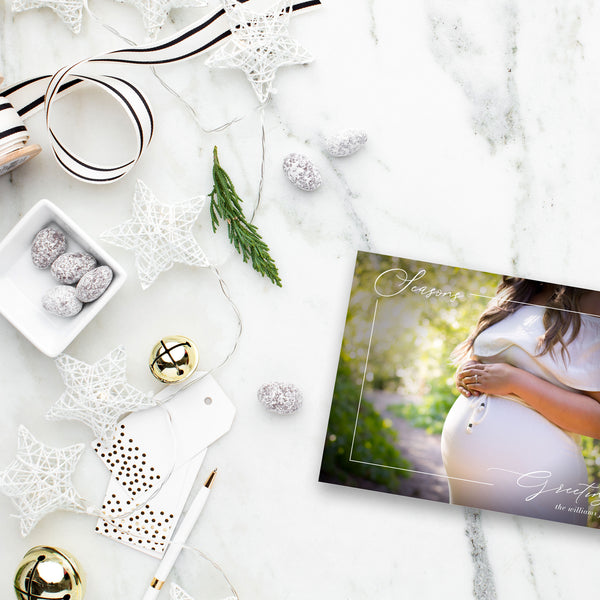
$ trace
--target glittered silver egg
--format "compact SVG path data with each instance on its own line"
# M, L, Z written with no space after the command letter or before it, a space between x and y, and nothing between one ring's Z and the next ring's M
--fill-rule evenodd
M81 279L83 275L96 267L97 263L96 259L90 254L83 252L67 253L62 254L52 263L51 268L52 276L59 282L67 285L76 283Z
M295 153L291 153L284 158L283 165L283 169L290 182L300 189L309 192L314 191L319 188L322 182L320 172L308 157L304 155Z
M40 269L47 269L67 248L67 241L64 233L52 227L47 227L37 233L32 243L31 250L31 257L34 265Z
M345 157L355 153L367 142L367 135L365 131L356 129L347 129L338 132L326 138L325 145L327 152L334 157Z
M68 318L76 315L82 310L83 304L76 296L75 288L70 286L61 285L54 288L45 293L42 299L42 305L45 310L57 316Z
M296 412L302 405L303 399L300 391L295 385L288 383L276 382L273 382L262 385L259 389L257 393L258 400L269 410L281 414L290 414Z
M76 288L76 295L79 301L85 303L92 302L100 297L106 290L110 284L113 278L113 270L109 267L105 265L91 270L84 274L79 281Z

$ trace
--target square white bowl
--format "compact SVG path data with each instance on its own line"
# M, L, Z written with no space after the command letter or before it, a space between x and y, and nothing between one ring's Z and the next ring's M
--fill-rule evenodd
M47 356L54 357L62 352L116 294L126 280L126 273L121 266L61 210L50 201L42 199L31 208L0 243L0 313L34 345ZM60 284L51 276L50 269L41 270L34 266L31 257L31 245L36 234L48 225L60 230L67 236L67 252L87 252L96 258L99 265L107 265L113 270L113 279L104 294L94 302L85 303L80 313L70 318L56 316L46 311L42 306L42 296L50 289Z

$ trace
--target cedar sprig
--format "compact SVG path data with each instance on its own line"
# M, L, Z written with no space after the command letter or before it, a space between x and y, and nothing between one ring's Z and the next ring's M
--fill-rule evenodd
M282 287L276 264L269 254L269 248L260 235L256 226L246 220L241 205L242 200L237 194L230 177L220 165L216 145L213 151L214 162L212 171L213 175L214 187L210 194L210 210L213 232L216 232L220 219L227 222L229 240L245 262L251 261L252 266L257 272L271 280L275 284Z

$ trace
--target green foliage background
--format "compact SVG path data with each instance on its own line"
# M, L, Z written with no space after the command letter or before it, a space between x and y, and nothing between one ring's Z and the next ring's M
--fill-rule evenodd
M403 477L410 477L410 463L400 454L391 421L384 418L366 398L372 390L385 390L399 394L406 401L387 409L430 433L440 433L447 414L458 394L454 386L455 367L450 360L451 351L467 337L495 291L500 279L498 275L369 253L358 252L357 259L328 427L320 479L329 482L398 493ZM400 294L387 298L375 294L374 285L380 274L390 269L402 269L411 277L423 268L428 274ZM591 481L600 481L600 442L584 437L582 447ZM409 291L413 285L431 287L444 291L462 292L466 297L451 303L448 298L426 297ZM403 287L402 281L392 272L379 279L378 291L391 294ZM592 517L589 525L600 526L600 520ZM365 366L368 350L369 356L367 372ZM373 316L376 309L377 316L373 327ZM386 465L397 469L373 466ZM364 390L361 401L363 378Z

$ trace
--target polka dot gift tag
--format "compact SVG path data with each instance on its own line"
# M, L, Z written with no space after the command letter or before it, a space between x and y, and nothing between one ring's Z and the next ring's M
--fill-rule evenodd
M96 530L100 533L159 558L166 549L203 461L207 447L230 429L236 409L213 378L208 377L179 392L171 399L156 407L131 414L119 423L112 441L105 443L98 440L93 444L94 449L112 474L103 506L108 518L98 520ZM158 402L173 394L177 386L170 386L156 396Z
M108 520L99 519L96 527L96 531L120 542L157 557L162 557L167 548L167 543L171 538L186 501L206 453L205 449L196 457L172 473L168 481L153 498L152 492L132 494L129 489L137 489L130 486L137 485L134 481L134 474L120 477L118 481L115 475L110 480L103 506L103 510L107 515ZM121 514L126 514L140 506L132 515L119 518ZM147 502L143 498L150 498Z

